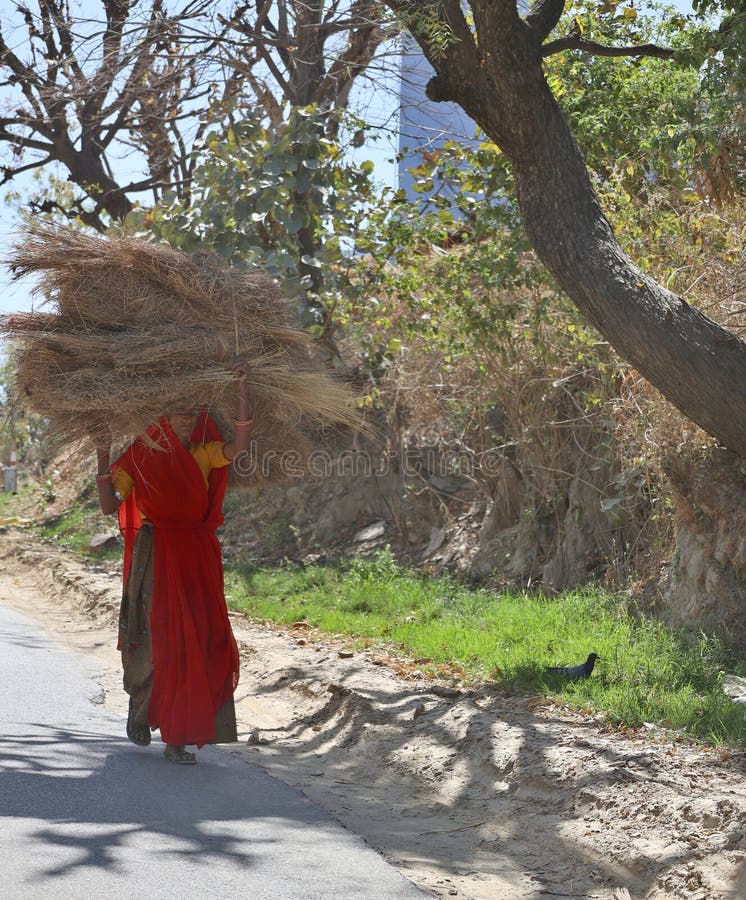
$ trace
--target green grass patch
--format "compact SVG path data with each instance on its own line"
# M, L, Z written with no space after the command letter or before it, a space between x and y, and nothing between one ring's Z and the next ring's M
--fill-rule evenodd
M471 588L449 576L428 577L399 566L388 549L369 559L356 559L344 565L302 567L290 564L277 567L227 564L224 574L229 607L260 619L287 624L302 620L323 632L347 636L354 644L392 655L433 660L417 666L426 673L465 682L491 681L512 692L552 696L565 705L603 715L610 724L634 728L649 722L710 744L743 745L746 740L746 714L721 691L723 672L746 676L746 663L711 636L701 635L697 643L655 621L631 616L622 600L599 589L583 589L552 598ZM94 507L79 503L63 514L33 528L40 536L72 551L87 555L88 542L94 532L111 528L112 523ZM581 663L592 650L602 657L590 679L574 683L560 683L544 674L547 666ZM112 550L95 558L112 563L121 561L121 550Z
M89 546L91 537L98 532L117 531L116 522L109 517L103 516L95 506L78 502L59 516L51 517L31 529L46 541L51 541L59 546L87 557L92 556ZM122 554L121 548L95 552L96 561L111 563L121 562Z
M29 487L18 488L20 489L16 493L6 492L0 489L0 519L9 518L20 515L30 491Z
M359 559L341 567L263 567L235 565L226 566L226 592L231 608L258 618L288 624L301 620L322 631L346 635L362 646L377 647L415 658L432 658L432 663L419 667L442 673L447 666L465 681L493 681L511 691L555 696L570 706L604 714L609 723L633 727L651 722L712 744L742 744L746 738L746 715L720 690L723 671L746 675L746 666L714 638L703 635L695 645L655 621L631 617L621 600L602 590L581 590L550 598L470 588L449 577L425 577L399 567L387 550L368 560ZM581 663L592 650L602 658L590 679L575 683L556 683L543 674L547 666Z

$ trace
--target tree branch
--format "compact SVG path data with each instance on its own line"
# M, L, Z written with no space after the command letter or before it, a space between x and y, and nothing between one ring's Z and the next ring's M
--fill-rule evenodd
M471 51L477 50L472 32L467 23L460 0L441 0L438 4L441 19L447 26L453 35L455 41Z
M368 65L373 58L384 37L384 31L374 22L368 26L359 28L351 33L346 51L334 61L315 93L317 102L331 101L335 108L345 108L354 80Z
M37 132L52 140L52 133L44 128L46 122L35 117L29 112L21 108L16 110L16 117L0 117L0 127L6 129L12 126L18 126L30 129L33 132ZM18 135L19 140L21 135Z
M107 2L107 22L106 29L102 37L102 54L101 65L90 81L88 102L90 110L100 110L103 106L106 98L117 76L123 67L123 63L120 59L120 53L122 42L122 34L128 10L123 6L123 14L114 17ZM149 25L146 38L151 39L151 29ZM151 16L155 19L155 5Z
M104 234L108 230L98 214L98 210L94 211L85 210L80 199L76 200L71 207L66 208L54 200L48 198L42 199L36 199L32 198L29 202L29 210L34 213L51 213L58 211L69 220L79 218L82 222Z
M37 160L22 166L14 167L4 166L0 167L3 173L3 176L0 185L4 185L14 177L19 174L42 166L52 161L52 157L49 156L45 159Z
M105 192L102 196L106 198L107 200L114 197L123 196L129 193L135 193L149 190L153 187L162 184L161 180L153 177L148 177L140 181L131 183L125 186L115 188Z
M526 23L539 37L540 42L544 41L557 25L564 10L566 0L536 0L526 18Z
M643 56L667 59L674 57L674 51L651 44L622 47L611 47L573 35L568 36L550 42L542 47L542 58L567 50L580 50L597 56L614 57L639 57Z
M271 37L259 32L256 27L252 28L248 23L238 23L233 26L238 32L251 40L255 44L261 43L265 45L277 47L278 49L291 50L295 49L296 45L295 41L288 36Z
M526 22L519 17L517 0L470 0L470 3L474 21L474 30L479 36L480 46L484 46L485 38L490 46L492 41L499 40L508 31L512 31L520 25L523 29L527 30Z
M63 58L73 56L72 45L72 39L68 21L63 18L64 14L61 5L55 4L54 0L39 0L39 8L43 26L43 36L47 49L48 57L58 62ZM60 42L60 48L58 51L52 30L52 21L56 27Z
M43 31L41 35L47 48L47 82L53 85L56 81L60 57L60 53L54 41L50 18L50 12L46 3L42 0L39 5L40 15L42 22ZM31 35L38 31L31 18L30 10L27 17L24 10L24 16Z
M323 18L323 23L326 24L332 20L334 16L338 13L340 4L338 0L334 0L329 4L329 8Z
M266 83L258 78L253 71L252 65L243 61L228 57L225 61L233 67L236 75L246 79L258 102L264 109L273 127L279 129L283 120L283 113L282 106ZM223 102L231 95L224 91ZM200 127L199 134L203 133L206 121Z
M471 80L474 86L481 81L478 65L479 54L473 35L465 18L459 0L439 0L432 11L422 12L412 0L387 0L387 4L409 30L438 74L426 86L427 97L435 102L454 100L459 94L458 83ZM451 32L452 38L445 49L438 37L439 30ZM479 10L472 5L475 16ZM497 0L502 4L506 0Z
M344 15L334 20L332 9L328 12L319 28L321 33L325 39L333 34L371 26L380 21L380 7L376 0L357 0L346 10ZM338 4L333 4L335 15Z
M287 6L285 0L278 0L278 26L280 33L288 33L289 29L289 20ZM267 4L269 5L269 0L267 0Z
M290 83L286 79L275 62L271 55L261 41L256 41L254 45L275 79L287 100L292 103L295 103L294 91L292 91Z
M38 117L43 118L43 109L33 92L32 88L38 89L44 85L35 74L32 69L26 66L10 49L5 42L4 37L0 30L0 66L5 66L10 69L28 102Z
M1 126L5 123L0 122L0 141L6 141L20 150L26 148L38 150L50 154L54 154L55 150L54 144L42 142L29 137L15 134Z
M264 27L265 22L267 21L271 6L270 0L264 0L263 3L257 3L257 10L258 14L255 26L257 31ZM248 7L247 3L243 10L244 10ZM273 25L271 30L276 30ZM233 18L236 18L235 14Z

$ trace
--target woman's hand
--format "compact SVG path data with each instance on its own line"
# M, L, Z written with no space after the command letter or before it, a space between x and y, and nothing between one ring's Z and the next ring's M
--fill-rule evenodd
M239 394L245 394L248 382L249 374L249 367L247 361L243 358L239 358L234 366L233 373L237 383Z

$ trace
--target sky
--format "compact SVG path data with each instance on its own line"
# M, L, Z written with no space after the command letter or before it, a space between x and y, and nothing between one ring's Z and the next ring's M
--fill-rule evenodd
M358 162L368 158L375 163L375 178L387 184L396 184L397 169L394 159L398 149L398 98L399 78L388 62L383 71L373 73L374 78L360 81L351 99L352 108L371 124L366 144L352 153ZM0 190L0 264L4 263L13 242L17 236L18 218L17 212L2 200L8 189L25 194L33 184L32 173L27 173L17 178ZM4 265L0 265L0 313L31 309L40 300L33 297L30 284L26 282L13 283ZM24 30L18 30L15 34L6 27L16 5L9 0L0 0L0 17L4 22L4 34L9 45L13 47L13 39L23 42ZM138 161L131 157L116 162L116 174L121 178L137 173ZM100 3L95 0L73 0L71 6L89 14L100 9ZM674 4L683 12L691 12L691 0L674 0ZM0 88L0 104L8 101L7 89ZM67 176L62 166L54 173L63 179ZM8 154L0 144L0 162Z

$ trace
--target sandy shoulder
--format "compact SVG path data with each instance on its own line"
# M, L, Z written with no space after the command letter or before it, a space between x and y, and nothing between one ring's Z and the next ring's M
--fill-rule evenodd
M241 743L232 751L251 759L271 774L299 788L375 847L411 880L439 896L499 900L534 897L746 899L746 753L716 753L651 738L607 733L576 715L536 701L507 698L488 688L441 697L425 680L405 680L366 654L341 657L343 645L301 629L282 629L231 616L242 657L241 681L236 695ZM37 619L50 634L98 660L104 704L113 711L127 711L114 638L120 585L117 577L10 531L0 534L0 600Z

